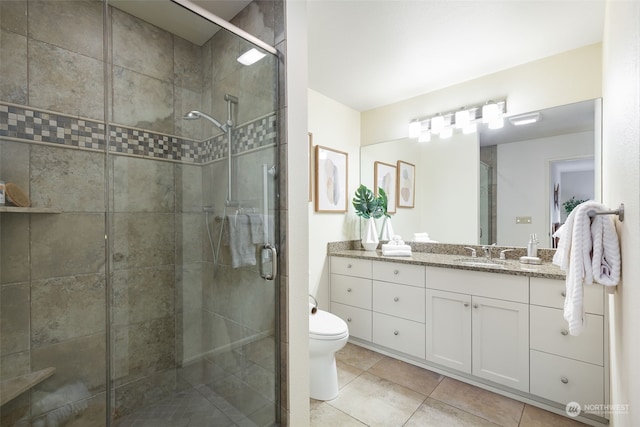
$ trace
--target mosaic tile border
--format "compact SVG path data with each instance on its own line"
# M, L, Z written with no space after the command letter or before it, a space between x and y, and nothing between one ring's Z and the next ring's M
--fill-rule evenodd
M0 136L26 140L30 142L56 144L84 149L105 150L105 123L11 104L0 103ZM224 134L202 141L192 140L114 124L109 129L109 152L181 162L201 164L226 157L227 147ZM232 155L238 154L258 148L276 144L277 116L272 114L240 126L233 131Z

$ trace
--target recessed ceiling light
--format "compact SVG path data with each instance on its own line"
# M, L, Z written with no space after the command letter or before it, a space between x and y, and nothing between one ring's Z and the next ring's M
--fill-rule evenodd
M237 58L237 61L244 65L248 66L253 64L257 62L267 55L263 53L254 48L252 48Z
M534 112L536 113L531 113L510 117L509 116L509 120L513 125L517 126L529 124L538 122L541 118L540 112Z

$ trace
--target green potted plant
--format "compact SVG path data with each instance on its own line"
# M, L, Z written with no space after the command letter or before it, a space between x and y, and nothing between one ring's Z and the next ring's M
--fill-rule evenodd
M362 238L362 244L365 250L374 250L377 248L379 241L376 228L375 220L384 216L388 219L387 206L388 199L386 194L382 188L378 189L379 196L375 196L373 192L364 185L360 185L356 191L352 203L356 211L357 215L367 220L365 232Z
M587 201L588 200L582 200L580 199L576 200L575 196L573 196L568 200L563 203L563 206L567 215L568 215L580 204Z

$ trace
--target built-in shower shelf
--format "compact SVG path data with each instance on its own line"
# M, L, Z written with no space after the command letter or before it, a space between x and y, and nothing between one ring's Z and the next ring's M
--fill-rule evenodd
M51 376L56 372L56 368L52 367L41 370L13 378L0 382L0 405L3 405L23 393Z
M0 213L18 213L41 214L57 214L62 211L48 208L30 207L24 207L4 206L0 206Z

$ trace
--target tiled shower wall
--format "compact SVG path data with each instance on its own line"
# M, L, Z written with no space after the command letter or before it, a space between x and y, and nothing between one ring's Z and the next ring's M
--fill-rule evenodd
M237 339L261 332L267 311L227 309L241 295L238 290L253 286L245 271L228 268L228 253L223 250L220 271L214 276L211 249L204 225L203 205L214 206L221 217L225 191L226 169L224 140L202 121L188 122L180 119L187 110L200 109L220 118L226 117L225 92L239 97L237 139L236 164L248 163L261 181L261 165L277 163L271 151L258 149L275 144L275 104L251 101L269 90L260 88L262 71L240 72L236 64L235 39L223 31L200 48L115 9L110 9L113 57L111 104L106 106L115 124L105 136L102 37L103 32L102 1L72 1L0 1L0 102L0 179L16 183L28 192L34 206L44 206L59 210L60 214L0 215L2 334L0 345L1 375L4 379L53 365L58 369L55 376L1 408L1 425L13 425L30 416L43 421L46 414L70 401L82 402L82 426L103 425L105 418L107 316L105 286L105 230L110 229L112 329L111 373L115 415L126 414L176 388L175 366ZM267 2L251 5L235 19L248 31L257 28L272 34L266 41L273 44L278 3ZM238 194L248 200L259 200L255 183L240 176ZM249 289L258 301L274 299L273 285ZM224 340L206 341L212 331L223 332ZM214 58L235 64L205 67ZM105 162L105 145L112 154ZM54 396L67 393L64 401Z

